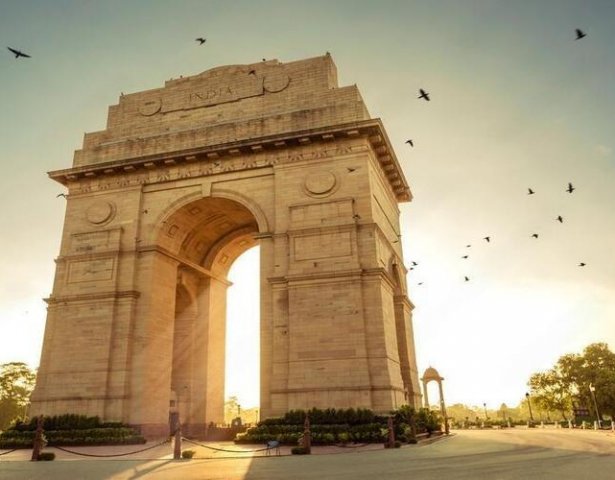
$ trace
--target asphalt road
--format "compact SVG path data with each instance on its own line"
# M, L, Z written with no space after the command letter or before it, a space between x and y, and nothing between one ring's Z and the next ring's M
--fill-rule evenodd
M264 457L247 459L222 459L174 461L167 458L158 460L57 460L53 462L31 462L0 458L0 479L114 479L185 479L248 480L307 479L330 480L382 479L391 480L406 479L435 480L449 479L496 480L542 479L565 480L615 480L615 435L611 433L588 431L510 429L487 431L455 431L453 436L426 445L410 446L392 450L353 451L349 453L303 456Z

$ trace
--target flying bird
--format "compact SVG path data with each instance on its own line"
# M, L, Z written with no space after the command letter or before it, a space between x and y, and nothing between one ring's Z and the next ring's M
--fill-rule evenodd
M582 267L586 266L586 263L581 262L578 266Z
M409 146L414 147L413 140L409 139L404 143L411 145Z
M489 244L490 241L490 238L492 237L489 236L487 236L482 239L486 240Z
M581 30L577 28L576 30L575 28L576 36L575 40L578 40L583 38L588 35L587 34Z
M31 56L25 53L18 50L14 49L10 47L7 47L8 50L12 52L15 56L15 58L23 57L26 58L31 58Z
M421 88L420 87L419 92L420 94L418 98L421 99L421 98L427 101L430 101L429 93L424 90Z
M465 248L469 248L472 246L469 244L465 246L467 247Z
M468 282L469 281L469 277L465 276L464 277L464 281Z
M575 189L571 183L569 181L568 186L569 187L565 190L569 193L572 193Z
M563 223L563 217L560 215L555 219L561 223Z
M355 168L347 167L348 172L351 173L355 171L357 169Z
M531 235L532 237L538 239L539 235L535 233Z
M418 284L419 286L424 284L422 283L424 282L419 282Z
M530 188L528 188L528 195L532 195L536 193Z
M203 45L206 41L206 39L202 37L198 37L200 38L196 38L195 41L199 42L199 45Z
M467 255L465 255L460 258L465 259L466 259L470 256Z
M58 193L60 194L56 195L56 198L60 197L64 197L65 199L67 198L67 194L63 193Z
M414 261L412 261L411 264L413 266L418 266L418 263Z

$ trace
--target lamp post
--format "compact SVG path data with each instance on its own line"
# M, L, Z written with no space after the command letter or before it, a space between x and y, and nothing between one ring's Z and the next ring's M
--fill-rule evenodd
M597 417L598 427L601 428L601 420L599 412L595 395L595 386L593 386L590 382L589 386L589 390L594 404L596 416Z
M526 392L525 396L527 400L528 404L529 412L530 416L530 420L533 422L534 420L532 412L530 396L529 392Z
M485 416L485 420L488 420L488 417L486 407L486 402L483 403L483 404Z

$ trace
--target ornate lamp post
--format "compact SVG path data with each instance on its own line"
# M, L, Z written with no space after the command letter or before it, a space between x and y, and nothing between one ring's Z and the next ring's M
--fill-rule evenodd
M528 404L529 412L530 416L530 420L533 422L534 420L532 412L530 396L529 392L526 392L525 396L527 400Z
M598 427L601 428L601 418L599 412L595 395L595 386L593 386L590 382L589 386L589 390L594 404L596 416L597 417Z

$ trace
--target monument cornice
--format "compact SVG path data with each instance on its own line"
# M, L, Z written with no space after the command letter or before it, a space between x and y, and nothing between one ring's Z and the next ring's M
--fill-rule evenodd
M367 138L398 202L410 201L412 197L409 187L386 132L380 119L371 119L320 128L303 130L220 144L182 150L174 152L168 152L91 164L47 172L51 178L66 186L71 182L121 174L129 174L139 170L144 171L184 164L205 163L218 163L230 158L266 152L274 152L284 149L359 137Z

